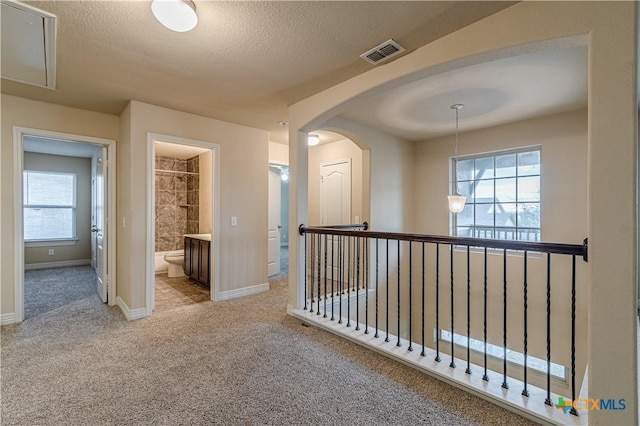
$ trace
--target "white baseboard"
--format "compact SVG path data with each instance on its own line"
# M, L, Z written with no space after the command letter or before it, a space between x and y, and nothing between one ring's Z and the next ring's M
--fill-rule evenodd
M269 283L264 283L242 288L225 291L218 293L216 300L217 301L227 300L239 297L255 294L269 290Z
M125 316L127 320L133 320L145 317L149 316L148 315L146 308L130 309L128 306L119 295L116 300L117 300L117 304L120 308Z
M77 260L60 261L50 262L26 264L24 266L24 270L33 270L54 268L76 266L82 266L91 264L91 259L81 259Z
M0 314L0 325L6 325L15 323L15 313L11 313L7 314Z

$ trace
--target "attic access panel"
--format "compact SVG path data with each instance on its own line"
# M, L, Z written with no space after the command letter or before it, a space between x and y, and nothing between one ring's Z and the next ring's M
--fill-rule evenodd
M56 16L49 13L15 1L1 0L1 74L2 78L28 84L55 89L55 34Z

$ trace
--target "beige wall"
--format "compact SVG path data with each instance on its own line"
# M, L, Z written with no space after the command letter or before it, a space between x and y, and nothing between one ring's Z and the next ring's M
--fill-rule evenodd
M268 132L138 102L133 100L123 114L122 120L131 130L121 138L124 142L119 154L122 177L126 176L119 185L120 197L118 222L125 220L128 238L118 238L119 294L130 309L144 308L146 303L146 278L147 206L147 136L149 132L220 144L220 246L219 291L237 289L267 282L267 182L264 177L268 164ZM238 227L230 227L230 216L238 216Z
M24 248L24 260L25 264L78 260L91 260L91 159L65 156L24 152L24 169L34 171L46 171L76 174L76 236L78 240L75 245L50 247L49 246ZM52 256L48 255L48 248L54 248L56 253Z
M292 177L290 235L294 237L296 224L307 221L307 149L304 144L306 134L369 95L394 86L460 67L525 53L578 44L587 45L589 50L588 151L588 230L590 257L588 268L592 276L585 284L588 302L588 334L589 394L596 398L626 399L629 403L624 411L592 411L589 416L590 424L638 424L637 349L637 304L636 293L637 271L636 257L637 197L636 177L637 161L636 143L637 125L637 2L521 2L426 45L390 63L348 80L291 106L289 110L289 142ZM290 240L290 303L295 307L304 304L300 287L305 275L297 268L301 239Z
M331 143L314 146L309 151L309 225L321 225L321 165L330 161L351 159L351 214L350 223L355 223L355 216L360 217L360 224L363 219L363 151L356 145L348 139L345 139Z
M461 133L458 153L462 156L532 146L540 146L542 167L541 186L541 224L542 240L552 242L581 243L588 233L587 212L588 208L587 179L587 110L572 112L523 121L476 131ZM449 192L449 160L453 155L454 135L430 140L416 144L416 162L414 181L425 183L414 187L416 230L421 233L445 235L449 233L449 212L446 198Z
M541 146L541 229L543 241L580 244L588 234L587 151L587 110L582 110L513 123L460 134L459 155L466 155L533 146ZM449 215L446 197L449 191L449 162L455 142L454 135L426 141L416 144L414 181L426 183L414 187L416 231L423 234L445 235L449 233ZM570 367L570 345L566 338L571 332L567 313L571 305L570 259L566 256L552 256L552 335L553 361ZM546 295L546 258L531 253L528 259L528 273L529 297L528 354L546 360L546 321L534 321L545 317ZM523 353L523 254L513 254L508 257L508 305L509 348ZM502 324L502 278L503 258L501 252L490 252L488 262L488 324ZM466 335L466 251L456 251L454 259L456 282L456 331ZM472 284L471 307L481 307L483 302L483 256L481 251L471 251ZM579 259L578 269L577 316L578 324L586 324L588 295L584 285L590 278L588 265ZM578 327L577 349L577 386L580 387L586 362L587 346L586 326ZM482 341L483 309L472 309L472 337ZM490 327L488 342L502 346L502 332L501 327ZM430 273L427 279L427 300L434 300L434 277ZM533 375L529 382L545 388L544 378ZM554 391L566 395L569 387L554 382ZM442 318L449 318L449 303L443 303L440 310ZM450 271L447 249L441 263L442 270ZM433 252L429 250L427 270L434 271ZM435 329L434 316L428 316L427 329ZM420 323L419 313L414 316L414 323ZM447 321L441 328L451 330ZM428 346L433 347L434 343L429 339Z
M363 167L362 172L363 176L362 209L361 221L368 221L372 229L381 231L404 232L411 232L413 228L413 192L414 182L412 173L414 165L413 154L414 149L413 144L340 117L336 117L322 124L321 130L328 130L344 135L363 149Z
M111 115L29 100L2 94L1 99L2 118L1 125L1 157L2 167L1 183L2 188L1 199L2 208L1 225L3 238L1 242L2 248L1 269L2 273L0 287L1 304L0 309L1 314L10 314L14 312L14 281L13 268L14 258L13 253L14 235L13 196L14 198L13 126L18 126L81 135L111 139L118 139L119 129L119 117Z
M288 145L283 144L270 141L269 144L269 164L285 165L289 165L289 158Z
M213 151L208 151L199 155L199 232L211 234L213 229L212 219L213 199L214 183L213 181L214 177L212 167Z

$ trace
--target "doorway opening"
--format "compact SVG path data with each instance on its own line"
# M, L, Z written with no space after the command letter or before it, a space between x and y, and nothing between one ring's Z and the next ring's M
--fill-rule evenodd
M112 211L115 204L115 141L34 129L14 128L15 163L14 176L15 193L14 208L15 298L16 322L36 317L72 304L85 302L92 306L104 303L115 305L115 240Z
M206 142L153 134L149 134L150 171L149 185L151 189L148 216L149 224L148 255L147 314L151 314L153 310L163 311L216 299L217 231L216 196L217 145Z
M358 223L368 220L369 184L369 168L368 157L363 149L351 140L340 134L328 131L313 131L320 136L320 143L309 148L308 159L309 169L308 184L308 203L309 225L316 226L344 225Z
M289 168L287 165L269 164L269 200L268 223L268 274L270 282L288 276L288 231L287 233L289 202Z

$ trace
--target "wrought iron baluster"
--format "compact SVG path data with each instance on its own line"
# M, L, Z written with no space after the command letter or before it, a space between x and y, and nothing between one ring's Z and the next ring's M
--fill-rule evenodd
M413 274L412 259L412 243L413 242L409 241L409 274L408 272L409 280L409 336L408 334L409 345L408 350L413 352L412 341L412 322L413 324L412 317L412 278Z
M308 310L307 295L307 277L308 271L307 258L308 254L307 247L307 241L309 237L309 234L305 233L304 236L304 310Z
M359 319L359 309L360 281L359 283L360 277L360 237L356 237L356 240L354 249L356 253L356 325L355 330L360 330Z
M483 380L488 382L489 378L487 372L487 249L485 246L484 250L483 269L484 269L483 288L484 291L483 300L484 305L483 310L483 324L484 332L483 336L484 346L484 367Z
M344 241L343 242L344 237L340 235L338 238L338 275L339 283L338 281L339 291L339 318L338 323L342 325L342 296L344 293L343 288L344 272L344 251L343 247Z
M314 303L314 293L315 271L315 246L316 234L310 234L311 251L310 256L310 262L311 266L310 270L311 274L310 275L311 279L310 292L310 313L314 311L313 305Z
M350 319L350 310L351 288L351 262L352 264L351 255L351 237L347 236L347 280L346 284L347 288L347 322L346 326L349 327L351 326Z
M369 305L368 301L369 279L369 242L367 237L363 238L364 244L363 248L364 254L364 273L363 271L364 279L365 301L365 329L364 334L369 334L368 324L369 318Z
M389 279L389 239L386 239L386 335L385 342L390 342L389 333L389 288L390 284Z
M576 255L572 255L571 302L571 383L572 401L576 401L576 385L575 381L576 367L575 355L576 351ZM570 413L576 416L579 414L573 404Z
M547 395L545 401L545 405L553 406L553 403L551 399L551 253L547 253L547 271L546 302L546 319L547 357Z
M335 247L335 236L332 236L331 241L331 321L335 320L334 312L335 310L335 278L334 274L336 266L335 265L335 259L334 255Z
M375 239L376 249L376 257L375 259L376 269L375 273L376 279L375 311L375 317L376 331L374 335L375 339L379 337L379 278L379 242L378 238Z
M451 323L451 361L449 366L452 368L456 367L455 363L454 350L454 293L454 246L452 243L450 246L450 305L451 313L450 311Z
M503 254L503 278L504 276L503 285L503 379L502 388L507 389L509 388L507 380L507 251L508 250L504 249Z
M327 282L328 278L327 269L327 265L328 245L327 247L328 239L328 234L325 234L324 237L324 313L323 317L327 319Z
M522 396L529 397L529 392L527 388L527 367L528 345L528 319L527 315L528 305L528 295L527 268L528 264L527 251L524 251L524 275L523 292L524 304L523 308L524 316L524 342L523 346L524 352L524 373L523 378L524 384L524 388L522 392Z
M321 309L320 303L321 299L321 271L322 249L322 243L321 234L317 234L318 240L317 242L318 246L318 252L317 275L317 311L316 315L320 315Z
M441 333L439 325L439 287L440 265L439 258L440 248L440 244L436 242L436 295L435 299L436 305L436 353L435 362L441 362L440 353L440 335Z
M471 280L470 273L470 248L471 247L467 246L466 256L467 264L467 366L465 372L467 374L471 374L470 363L470 302L470 284Z
M421 356L426 356L425 349L425 289L425 244L426 243L422 242L422 266L421 283L422 287L421 310L421 329L422 347Z
M400 302L401 293L400 289L401 283L401 277L400 248L401 242L402 241L398 240L397 249L397 342L396 346L401 347L400 337L401 331L400 325L401 301Z

